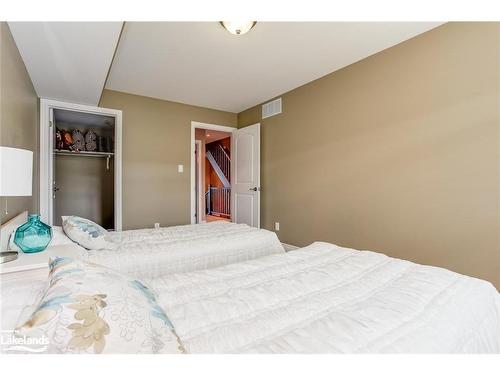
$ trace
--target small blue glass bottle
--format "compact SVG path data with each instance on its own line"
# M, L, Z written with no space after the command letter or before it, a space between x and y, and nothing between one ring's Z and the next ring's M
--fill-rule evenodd
M43 251L49 244L52 238L52 230L50 226L40 221L40 215L36 214L28 215L28 222L20 226L16 231L14 239L14 243L25 253L35 253Z

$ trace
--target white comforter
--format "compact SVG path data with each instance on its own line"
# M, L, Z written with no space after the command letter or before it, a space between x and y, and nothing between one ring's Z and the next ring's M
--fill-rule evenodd
M19 322L31 312L31 308L40 298L47 284L47 276L36 279L26 279L18 278L6 280L1 279L0 286L0 327L2 332L13 330Z
M194 353L388 353L500 353L500 296L489 282L461 275L447 270L394 259L377 253L347 249L324 243L316 243L305 248L282 255L274 255L210 270L171 275L157 279L147 280L157 294L160 305L164 308L189 352Z
M285 252L275 233L270 231L254 228L247 225L224 222L215 222L203 224L177 226L158 229L151 229L131 230L120 232L110 232L107 238L115 244L116 250L97 250L80 252L79 256L83 259L115 269L138 278L157 277L176 272L181 272L205 269L243 261L277 253Z

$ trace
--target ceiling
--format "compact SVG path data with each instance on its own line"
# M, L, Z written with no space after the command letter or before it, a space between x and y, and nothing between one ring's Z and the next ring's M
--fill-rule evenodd
M9 26L34 85L38 96L97 106L103 88L228 111L237 113L431 29L441 24L434 22L360 22L259 22L248 34L236 36L226 32L218 22L126 22L120 35L123 22L9 22Z
M134 22L125 24L123 32L106 86L109 89L233 112L239 112L304 84L433 28L440 23L339 22L260 22L247 34L240 36L231 35L216 22Z
M206 130L205 133L205 138L206 144L207 144L226 138L231 136L231 133L227 132L218 131L212 130Z
M38 96L83 104L97 105L99 101L118 41L123 22L8 22L10 29Z

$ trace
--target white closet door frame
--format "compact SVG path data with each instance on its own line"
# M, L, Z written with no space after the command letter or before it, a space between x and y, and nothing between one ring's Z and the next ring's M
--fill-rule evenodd
M114 166L115 174L114 205L114 215L115 231L122 231L122 111L79 104L65 102L42 98L40 100L40 130L39 179L40 183L39 200L39 207L42 220L50 225L53 225L53 159L52 155L53 145L53 134L55 127L50 117L52 109L63 109L75 111L105 115L115 117L115 137Z

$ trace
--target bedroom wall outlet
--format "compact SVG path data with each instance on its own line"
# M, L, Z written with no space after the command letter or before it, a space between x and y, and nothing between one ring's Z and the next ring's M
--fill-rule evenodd
M184 167L183 169L183 165L178 165L178 171L179 173L183 173Z
M279 231L280 229L280 223L279 222L275 222L275 231Z
M156 229L160 229L160 223L154 223L154 228Z

